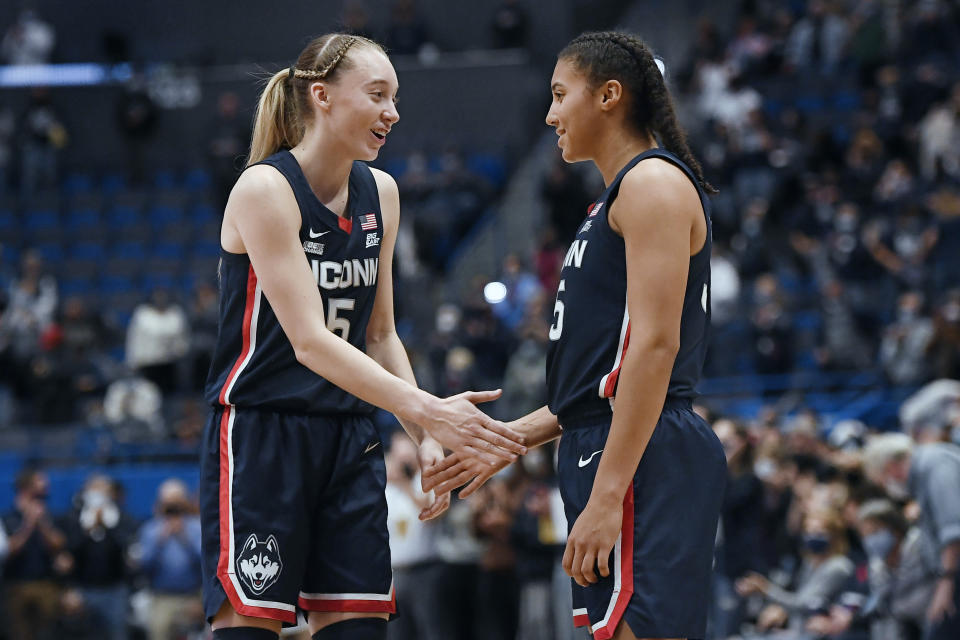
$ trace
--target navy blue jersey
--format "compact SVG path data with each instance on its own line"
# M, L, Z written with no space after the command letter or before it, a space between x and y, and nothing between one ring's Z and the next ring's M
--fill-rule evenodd
M702 371L710 319L709 293L711 241L712 231L709 201L690 169L676 155L657 147L633 158L619 173L588 213L564 259L550 334L551 341L547 361L548 408L561 419L611 412L623 355L629 346L630 320L627 308L627 277L624 239L609 226L608 213L626 173L640 161L654 157L673 163L686 173L698 190L707 224L707 238L701 251L690 258L681 322L680 345L669 383L667 398L693 398Z
M220 274L220 329L206 388L206 399L213 405L251 407L306 414L369 413L373 408L300 364L268 301L263 295L247 254L234 254L221 249ZM300 240L323 300L326 324L329 329L362 351L365 347L365 336L376 293L383 226L377 187L371 171L364 163L354 162L349 178L349 193L346 213L342 218L329 210L317 199L294 156L288 151L280 151L260 163L275 167L289 181L299 206L301 217Z

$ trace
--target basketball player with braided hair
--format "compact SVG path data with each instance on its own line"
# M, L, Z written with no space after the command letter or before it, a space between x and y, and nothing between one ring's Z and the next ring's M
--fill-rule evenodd
M213 410L203 438L200 488L205 610L217 640L276 639L282 623L294 623L298 608L305 611L315 640L382 640L395 603L389 555L383 450L370 416L375 406L393 412L418 446L422 468L442 459L444 446L489 467L524 452L523 437L479 411L473 403L495 399L499 392L469 392L443 400L419 390L393 321L392 257L398 226L399 206L396 182L385 173L369 168L399 117L396 106L398 79L385 51L370 39L331 33L309 42L294 65L271 76L260 98L247 166L229 196L221 231L219 336L205 392ZM449 505L449 494L438 494L420 518L435 517Z
M534 446L559 436L558 477L570 529L562 564L573 580L574 624L588 626L597 640L645 638L701 638L705 635L713 546L726 477L725 454L712 429L690 408L704 360L710 317L709 299L711 232L709 186L689 149L676 117L660 63L639 38L619 31L581 34L560 51L551 84L553 100L545 122L555 128L564 160L594 162L607 187L587 213L564 260L554 310L547 364L548 405L510 424ZM442 492L472 480L461 496L469 495L497 470L489 467L478 472L457 453L427 471L426 485Z

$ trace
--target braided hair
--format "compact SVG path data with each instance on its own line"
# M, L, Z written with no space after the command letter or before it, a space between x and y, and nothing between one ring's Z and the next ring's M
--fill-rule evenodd
M700 164L694 157L687 143L686 136L676 117L674 106L661 69L651 51L641 39L631 34L616 31L587 32L573 39L557 56L562 60L569 60L588 80L595 87L611 79L619 81L630 93L630 122L641 132L647 132L658 136L664 147L683 161L693 172L702 188L709 193L716 193L716 189L705 180Z
M305 126L312 116L309 101L309 85L321 80L333 81L339 72L351 69L353 65L348 53L353 47L370 47L386 55L383 47L374 41L361 36L341 33L333 33L314 38L304 49L292 67L274 73L268 80L259 100L247 166L257 163L281 149L295 147L304 136Z

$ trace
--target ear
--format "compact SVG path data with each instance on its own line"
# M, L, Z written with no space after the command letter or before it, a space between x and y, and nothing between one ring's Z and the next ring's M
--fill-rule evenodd
M266 541L266 547L268 551L275 553L279 553L278 548L278 543L273 535L269 535Z
M257 539L255 534L251 534L247 539L243 546L243 552L250 551L256 548L257 543Z
M308 92L311 102L323 108L329 108L330 100L329 86L324 82L314 82L308 86Z
M620 82L616 80L608 80L598 89L598 95L600 102L600 108L604 111L610 111L623 99L623 88Z

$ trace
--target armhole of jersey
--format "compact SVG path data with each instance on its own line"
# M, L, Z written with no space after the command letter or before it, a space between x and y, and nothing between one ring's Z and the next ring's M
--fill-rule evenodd
M272 160L273 156L267 158L244 169L245 170L253 166L264 165L272 167L285 178L290 187L296 201L301 222L297 235L302 235L303 231L309 223L304 212L304 208L300 200L293 177L283 170L278 161Z
M361 181L367 184L371 188L374 195L375 208L373 212L377 220L378 228L383 230L384 235L386 231L385 224L383 220L381 203L380 199L378 183L372 169L365 163L361 161L355 161L355 167L360 166L360 177Z
M671 151L658 147L642 153L640 158L624 171L612 187L605 204L604 211L607 229L616 237L623 241L623 236L617 233L610 224L609 215L610 209L618 194L623 178L640 162L649 158L659 158L675 166L684 173L697 192L706 227L706 235L703 246L697 253L690 255L691 259L701 255L710 242L712 233L712 222L708 207L709 202L692 171L677 157Z

